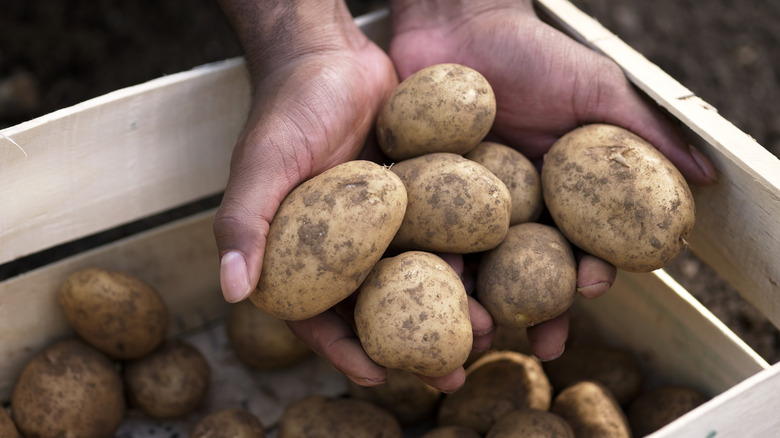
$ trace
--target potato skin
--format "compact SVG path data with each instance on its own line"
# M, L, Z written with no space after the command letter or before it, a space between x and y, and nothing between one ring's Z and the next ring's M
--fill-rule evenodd
M148 356L125 364L123 375L127 397L133 407L139 408L146 415L153 418L164 419L180 417L189 413L196 409L204 398L209 385L211 371L207 361L200 351L188 343L176 339L166 342Z
M77 338L68 338L52 344L26 364L13 391L11 401L12 416L17 428L24 436L67 437L90 437L112 436L121 423L126 409L121 378L110 359L103 353Z
M612 125L594 124L578 128L561 137L545 155L541 173L544 200L558 228L575 245L623 270L633 272L648 272L665 266L673 260L687 244L686 240L694 226L695 218L694 200L686 181L673 164L651 145L630 131Z
M241 409L226 409L212 413L197 423L190 434L190 438L266 438L265 430L260 420L248 411Z
M499 178L508 187L511 198L511 206L510 225L535 221L540 217L544 207L540 175L533 163L520 152L512 148L499 143L484 141L463 157L483 165Z
M328 438L332 437L355 438L403 438L403 433L400 424L389 412L377 406L365 401L346 398L328 398L321 396L310 396L298 400L287 406L279 422L278 438Z
M390 169L397 174L405 185L408 197L408 206L402 223L391 245L396 249L465 254L489 250L497 246L504 238L508 229L511 211L511 196L505 184L484 166L454 153L434 153L398 162Z
M270 226L262 271L257 288L249 297L257 307L278 318L286 320L301 320L320 314L354 292L387 248L401 223L406 207L406 192L402 182L394 173L375 163L358 160L341 164L303 183L291 192L282 203Z
M386 258L379 261L359 289L354 315L358 337L366 353L380 365L435 377L447 375L462 366L468 357L472 347L473 337L468 307L468 299L464 286L456 272L441 258L433 254L420 251L409 251L390 258Z
M225 329L232 349L243 363L252 368L264 370L280 369L294 364L313 354L310 347L295 336L284 321L266 313L248 301L232 304L225 319Z
M549 411L563 417L571 426L577 438L631 438L631 432L625 414L609 390L601 384L593 381L581 381L566 388L555 397Z
M640 437L651 434L707 401L706 397L694 388L685 386L676 385L659 387L642 394L633 401L627 412L629 424L635 437Z
M513 438L517 437L530 438L575 438L574 432L568 422L558 415L551 412L535 409L520 409L508 413L504 415L495 423L486 436L486 438Z
M510 227L505 239L499 246L483 255L477 275L477 295L480 302L488 311L497 325L519 328L525 328L553 318L565 312L572 304L576 295L577 269L572 249L565 237L554 227L536 223L525 223Z
M156 290L138 278L125 273L96 268L84 268L70 274L61 285L58 295L58 302L67 320L77 333L89 344L116 359L129 360L143 357L155 349L165 338L168 328L169 315L165 304Z
M21 438L20 434L8 412L4 407L0 407L0 437L15 438Z
M478 72L468 67L449 63L427 67L409 76L393 91L378 115L376 125L378 143L387 156L396 161L436 152L466 153L475 147L485 136L492 126L496 112L496 103L493 91L486 79Z
M425 433L421 438L481 438L481 435L470 429L459 426L440 426L432 429Z

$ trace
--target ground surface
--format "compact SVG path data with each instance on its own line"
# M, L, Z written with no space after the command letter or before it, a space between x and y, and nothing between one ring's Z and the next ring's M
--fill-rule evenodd
M4 0L0 5L0 128L127 86L210 62L241 55L240 47L215 3L210 0L74 0L67 2ZM721 112L726 117L775 154L780 154L780 60L776 47L780 41L780 2L753 0L738 3L720 0L703 3L692 0L574 0L576 4L599 19L606 26ZM710 270L691 255L685 254L669 268L681 283L771 363L780 360L780 341L776 330ZM365 12L366 2L351 2L354 14Z

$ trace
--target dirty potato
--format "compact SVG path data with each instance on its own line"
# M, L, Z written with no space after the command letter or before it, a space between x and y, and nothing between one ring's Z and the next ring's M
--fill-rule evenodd
M221 410L208 415L198 422L190 434L190 438L266 438L265 430L259 419L251 413L242 409L235 408Z
M426 432L421 438L481 438L481 435L470 429L459 426L438 426Z
M558 140L545 155L541 175L544 200L558 228L575 245L623 270L633 272L647 272L663 267L672 261L686 245L695 221L695 208L693 196L684 178L671 162L649 143L626 129L604 124L592 124L575 129Z
M379 261L359 289L354 315L358 337L367 354L380 365L435 377L447 375L462 366L471 352L473 337L468 307L468 299L464 286L456 272L441 258L433 254L420 251L411 251Z
M634 400L628 409L628 420L635 437L642 437L650 434L672 422L707 401L707 397L693 387L678 385L658 387L642 394Z
M279 422L278 433L278 438L299 438L303 437L320 438L332 437L347 438L403 438L402 427L394 417L384 409L365 401L346 398L330 398L316 395L302 398L287 406Z
M431 66L414 73L399 84L388 99L378 116L376 126L378 143L387 156L397 161L435 152L466 153L475 147L485 136L492 126L496 112L496 100L491 86L480 73L468 67L451 63Z
M510 412L501 417L491 428L485 438L575 438L574 432L566 420L558 415L548 411L527 408L529 409L521 409Z
M387 248L401 223L406 207L406 193L403 183L394 173L375 163L357 160L341 164L301 184L284 199L270 226L261 276L256 290L251 294L250 299L256 306L279 319L290 320L302 320L319 314L341 301L355 291Z
M505 184L484 166L454 153L435 153L402 161L392 166L391 170L399 176L406 188L408 199L407 209L401 225L392 242L393 247L404 250L416 250L464 254L483 251L496 247L504 238L508 229L511 211L511 196Z
M624 412L608 388L599 383L592 381L581 381L566 388L555 397L551 406L550 411L564 418L571 426L577 438L631 438L631 432Z

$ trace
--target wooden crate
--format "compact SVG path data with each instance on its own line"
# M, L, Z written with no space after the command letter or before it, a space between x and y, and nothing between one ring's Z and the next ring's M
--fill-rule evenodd
M179 207L218 196L226 184L230 153L247 114L249 88L243 59L230 59L120 90L0 131L0 265L12 266L43 252L50 255L61 251L64 244ZM538 11L574 38L614 59L638 87L685 126L689 140L713 161L720 174L717 186L694 189L698 222L691 239L692 250L778 326L780 277L780 161L726 120L712 108L566 0L538 0ZM577 304L615 345L626 346L640 353L656 379L666 382L685 382L716 398L653 435L659 437L684 436L766 436L780 425L768 401L780 386L779 367L769 365L661 269L649 274L619 273L617 282L605 297ZM22 367L35 354L56 339L72 334L54 299L59 284L68 273L87 265L127 271L158 288L172 314L170 336L188 336L224 367L225 338L217 327L227 308L219 291L217 251L211 234L212 208L68 256L1 281L0 289L0 402L7 402ZM336 394L344 390L344 382L326 365L314 359L287 373L242 374L235 366L216 376L220 388L206 407L235 403L242 388L255 394L248 406L269 426L277 420L284 403L308 393ZM380 11L356 19L366 34L386 48L388 36L387 12Z

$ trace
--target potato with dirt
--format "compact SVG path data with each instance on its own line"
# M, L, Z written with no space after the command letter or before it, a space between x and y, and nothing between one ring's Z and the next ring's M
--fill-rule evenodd
M446 152L464 155L478 145L491 128L496 114L495 96L489 83L478 71L462 65L446 63L426 67L414 73L401 82L391 94L377 117L376 126L378 144L384 153L393 160L398 161L436 152Z
M575 438L574 432L566 420L558 415L551 412L542 410L541 409L519 409L508 413L502 416L491 428L485 438Z
M577 247L612 264L619 269L631 272L648 272L666 266L684 249L695 222L695 204L690 188L681 174L667 158L642 138L623 128L605 124L591 124L573 130L557 140L545 155L541 173L544 201L560 231Z
M190 434L190 438L266 438L265 430L259 419L251 413L243 409L237 408L225 409L209 414L198 422Z
M279 422L277 438L326 437L353 438L403 438L402 427L392 415L384 409L366 401L347 398L332 398L314 395L302 398L288 405L285 409Z
M368 161L356 160L336 166L304 182L287 195L281 204L271 224L267 238L262 271L256 290L250 295L251 301L262 310L282 320L302 320L318 315L353 293L360 285L390 244L403 219L407 202L406 191L401 180L387 168Z
M581 381L566 388L557 395L551 404L550 411L564 418L571 426L577 438L631 438L631 431L624 412L610 390L600 383L593 381Z

